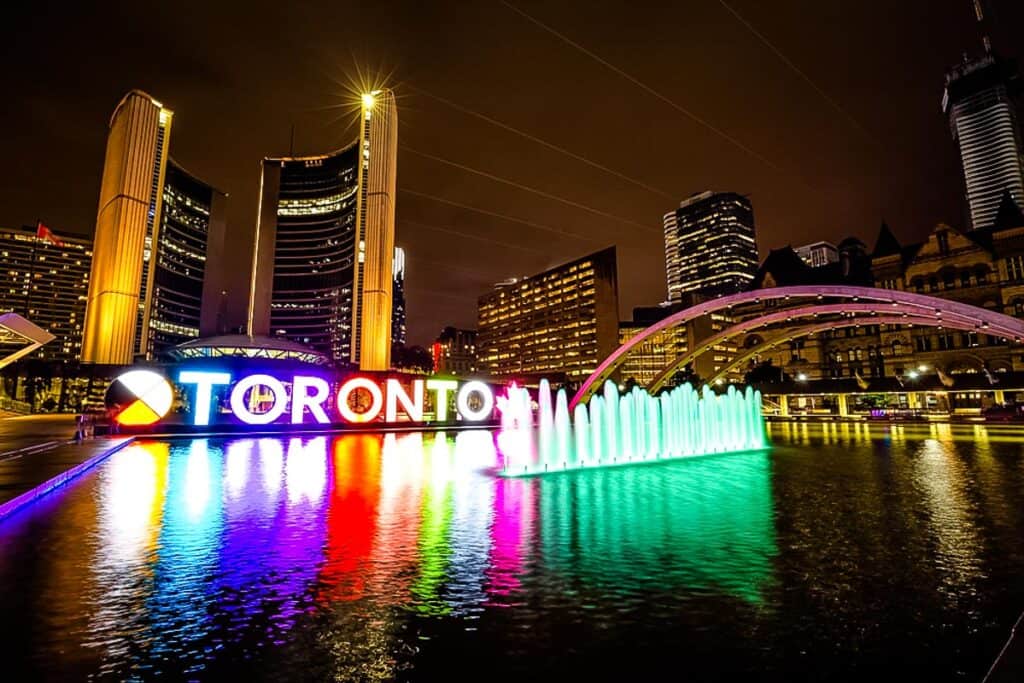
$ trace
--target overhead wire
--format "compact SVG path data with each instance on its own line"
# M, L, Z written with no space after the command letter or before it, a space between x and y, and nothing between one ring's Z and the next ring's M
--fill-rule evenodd
M498 0L501 4L527 20L620 76L682 114L694 122L707 129L737 148L766 165L778 171L784 170L781 166L751 148L733 136L704 119L625 71L611 63L572 39L530 15L523 10L505 0Z
M403 145L400 149L431 160L499 183L504 184L571 207L583 210L602 217L645 230L659 232L649 226L627 218L621 217L599 209L532 187L456 162L446 159Z
M407 88L419 94L437 101L449 107L531 141L541 146L573 159L640 188L668 199L674 199L674 195L588 158L489 116L468 108L448 99L429 92L421 88L408 84Z
M496 212L442 198L435 195L420 192L404 188L398 188L400 192L465 210L478 213L503 220L520 224L539 230L562 236L566 238L589 242L600 241L592 237L583 236L541 223Z

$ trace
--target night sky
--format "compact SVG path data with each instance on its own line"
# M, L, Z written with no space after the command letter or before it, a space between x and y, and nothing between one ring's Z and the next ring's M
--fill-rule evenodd
M398 244L406 249L410 342L427 344L445 324L475 327L476 297L497 280L535 272L611 244L618 246L621 314L666 297L661 216L693 192L717 188L751 195L761 253L780 246L855 235L872 245L883 217L904 242L922 238L937 222L965 225L958 155L940 107L944 72L967 50L976 55L982 47L970 0L827 1L685 0L678 2L523 2L515 6L651 88L647 91L496 0L473 2L202 2L128 3L92 11L83 4L17 3L3 21L0 201L0 226L32 225L38 217L58 233L92 233L109 117L120 98L131 88L144 89L175 112L170 153L180 164L229 194L229 239L234 279L230 314L237 325L244 320L261 157L288 154L293 124L296 154L324 153L354 141L351 84L377 74L399 96ZM996 50L1019 59L1024 31L1024 2L994 2ZM611 169L607 173L465 112L477 112ZM431 159L423 153L524 185L564 200L551 199ZM445 204L424 195L527 221L527 225ZM763 42L728 7L772 45Z

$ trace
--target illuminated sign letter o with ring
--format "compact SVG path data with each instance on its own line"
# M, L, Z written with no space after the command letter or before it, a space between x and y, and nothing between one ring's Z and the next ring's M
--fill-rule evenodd
M264 374L254 374L244 378L237 383L233 389L230 398L231 409L238 419L247 424L256 425L270 424L283 414L287 406L287 393L283 384L274 377ZM248 391L257 386L265 386L269 388L274 397L274 403L266 413L252 413L246 403L245 396Z
M337 409L345 421L352 423L364 423L375 419L380 413L384 405L383 393L377 383L366 377L357 377L347 381L339 388L337 396ZM371 398L371 406L363 412L357 413L348 406L348 397L358 389L363 389L368 392Z
M465 420L476 422L489 418L492 413L494 405L493 393L488 385L480 381L471 381L464 384L458 392L456 404L459 413ZM481 398L481 407L474 411L469 404L469 396L476 392Z

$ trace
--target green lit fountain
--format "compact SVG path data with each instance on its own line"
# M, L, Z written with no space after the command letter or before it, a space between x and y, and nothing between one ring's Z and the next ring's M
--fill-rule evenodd
M497 443L504 457L503 476L527 476L557 471L634 464L709 454L746 451L764 448L766 444L760 392L748 387L741 392L731 385L725 393L717 394L705 385L699 393L688 383L655 397L636 387L622 395L614 382L606 381L602 392L593 396L587 404L578 404L570 417L566 392L559 388L553 403L549 382L541 380L537 401L537 418L534 422L531 398L527 389L513 385L499 402L502 413L502 430Z

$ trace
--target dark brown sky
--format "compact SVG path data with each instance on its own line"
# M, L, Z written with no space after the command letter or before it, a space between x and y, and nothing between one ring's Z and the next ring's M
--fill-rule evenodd
M531 221L579 235L573 239L400 192L398 199L398 243L407 249L410 340L425 344L445 325L475 326L475 297L497 279L534 272L612 243L618 246L621 312L665 298L661 216L692 192L708 188L748 192L753 200L760 249L854 235L872 243L883 216L902 240L920 239L937 221L964 224L958 158L939 107L944 72L964 51L981 49L970 0L776 0L730 0L729 4L814 83L802 79L717 0L520 2L519 7L640 80L753 151L747 153L494 0L471 2L245 2L125 3L94 10L77 3L22 3L3 23L3 105L0 109L0 226L32 224L38 216L59 233L92 232L109 114L130 88L145 89L175 112L171 153L181 164L230 194L229 233L235 278L232 315L242 321L258 188L259 159L288 152L290 125L296 124L296 153L317 153L344 146L356 135L342 109L357 68L389 73L400 98L400 144L514 181L647 226L646 230L484 179L403 150L399 154L399 187ZM564 147L672 196L663 197L448 107L421 92L437 95ZM1024 2L997 0L997 48L1016 57L1024 38ZM428 228L425 224L477 235L473 240Z

